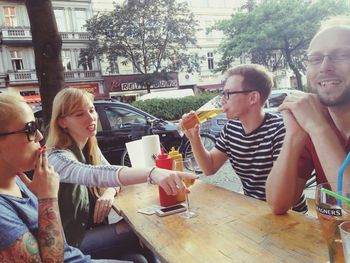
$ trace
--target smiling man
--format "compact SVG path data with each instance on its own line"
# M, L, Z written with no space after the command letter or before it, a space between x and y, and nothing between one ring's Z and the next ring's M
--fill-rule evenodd
M337 181L337 173L350 147L350 18L334 18L325 22L319 31L311 41L308 52L308 63L307 74L308 84L313 94L301 94L288 96L280 107L284 117L286 129L286 134L281 152L268 178L267 185L267 201L275 214L283 214L297 202L297 196L301 193L306 182L310 177L311 172L315 169L317 183ZM349 177L349 170L345 171L344 178L345 182Z
M267 177L281 149L285 130L282 118L275 114L265 113L263 109L266 101L271 91L273 84L273 79L271 74L262 66L253 64L241 65L228 70L226 83L223 91L222 102L223 109L229 120L221 132L214 149L207 151L202 144L199 135L199 125L184 132L190 141L196 160L205 175L212 175L229 159L232 166L242 183L244 194L251 197L261 200L266 200L265 189L265 185ZM306 212L307 208L303 194L300 200L293 209L300 212ZM191 113L183 115L183 120L189 117Z

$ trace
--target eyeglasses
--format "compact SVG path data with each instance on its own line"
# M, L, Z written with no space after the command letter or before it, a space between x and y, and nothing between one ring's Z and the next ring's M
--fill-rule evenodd
M223 90L225 91L221 91L223 92L221 93L224 98L224 99L229 100L230 96L230 95L237 94L249 93L257 90L245 90L237 91Z
M13 134L16 134L25 133L27 136L28 141L34 141L36 137L38 129L38 124L34 121L32 121L25 124L25 128L21 130L15 131L14 132L0 133L0 136L5 136Z
M318 65L322 64L326 56L327 57L334 63L341 63L346 61L350 62L350 51L338 51L340 52L335 52L331 54L320 54L308 55L307 62L310 65Z

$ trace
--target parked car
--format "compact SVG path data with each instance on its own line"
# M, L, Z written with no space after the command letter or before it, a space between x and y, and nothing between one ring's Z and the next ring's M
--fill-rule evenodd
M278 106L283 102L284 98L292 92L295 90L291 89L274 89L276 90L272 90L270 95L264 107L265 112L276 113L278 113ZM228 120L225 113L222 113L213 118L209 119L201 125L201 130L202 132L206 132L216 137L219 136L220 133L224 126ZM217 101L217 98L215 97L215 101Z
M125 157L123 154L126 148L125 143L142 137L142 136L150 133L151 123L155 123L152 126L152 132L159 135L161 142L166 149L168 149L172 146L178 147L182 143L182 138L178 132L176 125L170 122L161 120L139 109L128 104L116 101L104 100L101 101L97 100L94 105L99 116L97 126L97 141L102 152L108 161L112 164L122 164ZM40 121L42 114L41 109L34 113L35 117Z
M144 135L153 134L159 135L161 144L168 152L172 146L180 150L184 157L193 158L191 146L186 137L179 133L175 124L167 121L162 120L150 114L128 104L117 101L103 100L102 101L96 100L94 105L99 117L97 125L97 138L98 144L102 152L108 161L112 164L131 165L127 153L125 143L139 139ZM207 149L211 149L215 144L215 137L205 134L201 134L202 141ZM42 109L33 112L38 121L42 123ZM196 165L196 171L200 171ZM43 126L40 130L44 131Z

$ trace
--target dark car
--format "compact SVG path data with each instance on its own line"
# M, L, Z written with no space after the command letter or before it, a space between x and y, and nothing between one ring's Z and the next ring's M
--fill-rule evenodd
M97 127L97 141L102 152L108 161L112 164L128 164L125 160L126 148L125 143L136 139L140 139L143 135L151 134L158 134L162 144L166 149L170 149L171 145L177 148L183 143L183 139L178 132L175 124L161 120L139 109L127 104L116 101L102 100L104 101L95 101L94 104L99 117ZM37 110L34 114L37 119L41 119L42 114L41 110Z

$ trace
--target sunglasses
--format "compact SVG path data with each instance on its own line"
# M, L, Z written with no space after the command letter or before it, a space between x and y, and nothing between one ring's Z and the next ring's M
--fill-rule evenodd
M223 97L227 100L229 100L230 96L231 95L236 94L249 93L254 91L256 90L245 90L237 91L223 90L225 91L221 91L223 92L221 93Z
M38 124L34 121L32 121L25 124L25 128L21 130L10 132L4 133L0 133L0 136L5 136L13 134L18 134L25 133L29 142L34 141L36 137L38 129Z

